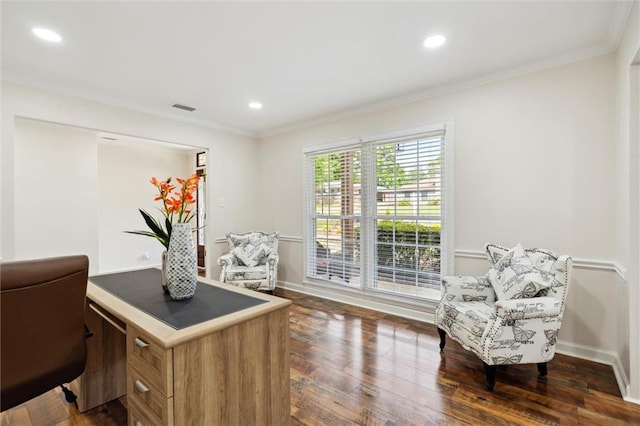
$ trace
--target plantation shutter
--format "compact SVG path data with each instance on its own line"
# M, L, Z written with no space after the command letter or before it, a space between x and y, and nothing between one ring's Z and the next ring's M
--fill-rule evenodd
M420 296L422 287L440 287L442 207L443 146L444 138L444 129L407 136L395 137L368 141L372 154L367 160L371 162L363 168L372 170L372 183L377 186L369 188L371 194L375 194L375 207L371 212L372 267L371 279L367 281L368 286L378 290Z
M358 285L360 270L358 259L359 251L356 240L356 234L360 229L361 205L361 193L360 162L361 158L359 146L355 145L306 154L305 178L306 198L306 209L310 212L306 225L305 235L309 236L305 242L305 276L313 278L330 279L335 277L346 283Z
M450 196L445 198L445 142L448 137L445 133L447 123L414 131L404 131L364 138L317 149L310 148L305 151L305 209L304 252L305 280L357 288L386 297L383 293L424 298L435 298L439 293L441 271L449 268L445 247L450 247L451 234L444 229L445 208L450 202Z

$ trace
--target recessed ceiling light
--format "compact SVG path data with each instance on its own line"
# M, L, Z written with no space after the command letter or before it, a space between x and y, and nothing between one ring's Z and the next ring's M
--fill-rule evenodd
M434 35L426 38L423 43L425 48L434 48L442 46L446 41L446 38L442 35L437 34L439 35Z
M248 104L249 108L254 109L260 109L263 107L262 103L254 101L253 101Z
M55 32L45 28L34 28L32 31L36 36L44 40L51 42L59 42L63 39L62 38L59 34Z

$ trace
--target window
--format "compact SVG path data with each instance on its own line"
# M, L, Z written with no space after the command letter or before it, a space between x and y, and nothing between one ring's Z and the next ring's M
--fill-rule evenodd
M202 168L206 167L206 151L204 152L198 152L196 155L196 167L198 168Z
M450 269L448 265L451 236L450 223L443 215L451 201L451 195L444 191L447 177L452 176L451 161L445 161L445 146L450 150L451 138L444 129L452 130L451 123L436 128L412 130L393 134L354 140L327 148L306 150L306 170L305 277L316 282L330 282L334 284L378 293L427 298L439 297L440 275Z
M358 273L356 230L360 228L360 222L362 202L359 188L361 184L361 151L357 149L345 149L326 153L321 153L309 156L308 165L312 170L313 180L311 187L313 202L311 214L312 239L315 239L314 262L310 271L311 276L331 278L338 277L344 285L358 285Z

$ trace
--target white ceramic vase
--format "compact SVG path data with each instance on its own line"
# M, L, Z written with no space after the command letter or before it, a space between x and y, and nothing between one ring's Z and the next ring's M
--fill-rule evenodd
M172 226L171 236L167 256L167 286L171 298L175 300L189 299L195 294L197 283L197 253L193 238L191 226L187 223L179 223Z

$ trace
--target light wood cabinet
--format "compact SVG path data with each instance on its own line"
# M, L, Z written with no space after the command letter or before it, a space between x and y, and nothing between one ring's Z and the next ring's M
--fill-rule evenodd
M193 425L285 425L290 423L290 406L289 391L290 385L289 362L289 309L285 308L230 327L175 347L174 352L174 401L176 424ZM196 371L200 374L189 374Z
M77 404L80 411L87 411L111 400L121 397L126 391L126 370L127 366L126 353L126 327L124 323L103 310L89 299L85 311L85 323L93 335L86 340L88 355L84 373L69 385L70 389L77 395Z
M173 350L164 348L153 337L134 327L127 328L127 355L128 365L134 368L143 374L146 380L151 384L158 388L165 396L173 396Z
M146 417L146 421L154 425L174 425L173 388L173 380L172 349L163 349L152 337L133 327L129 327L127 331L127 403L139 410L138 417ZM144 420L136 420L139 424L146 425Z
M151 415L139 406L133 401L128 401L128 426L152 426L160 424L157 419L154 419L152 415Z
M88 340L88 357L93 367L75 382L74 387L92 404L79 404L80 411L84 411L122 395L126 389L129 426L163 425L174 426L204 424L231 426L257 424L285 425L290 423L289 326L289 313L290 301L218 283L210 283L266 300L263 304L180 330L176 330L127 304L99 287L89 283L88 296L90 303L99 305L98 316L92 317L93 327L101 332L94 341ZM117 343L115 352L107 359L97 351L111 346L112 341ZM114 382L116 387L95 392L96 382L103 388ZM119 332L112 334L110 328L114 323L118 325ZM101 370L119 377L101 377ZM126 372L123 364L126 360Z

